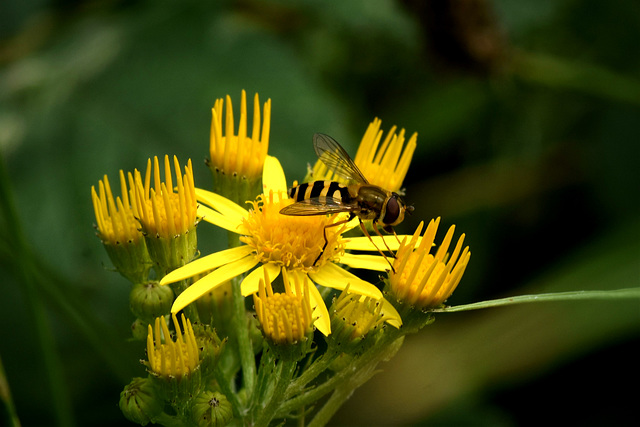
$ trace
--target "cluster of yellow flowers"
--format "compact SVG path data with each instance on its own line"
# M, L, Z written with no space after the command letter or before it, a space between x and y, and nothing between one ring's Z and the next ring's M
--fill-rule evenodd
M132 292L131 306L139 321L140 337L147 335L147 366L154 375L182 381L200 367L206 342L215 343L217 355L223 346L237 348L239 355L231 365L241 367L247 397L238 397L233 386L223 380L229 372L216 373L216 390L199 384L189 392L195 397L208 392L227 399L225 413L241 418L251 413L264 422L265 412L272 408L270 418L282 415L276 401L262 396L265 378L255 380L254 352L247 355L246 347L260 347L254 332L260 331L266 345L274 349L275 356L262 355L263 361L271 357L297 362L308 355L314 328L326 336L336 335L329 342L349 348L348 343L377 333L387 324L397 331L408 323L415 327L429 323L429 309L441 306L459 284L470 257L469 247L463 248L464 235L459 237L452 252L453 225L439 245L435 240L440 219L431 220L423 233L424 223L420 223L413 235L355 236L350 231L362 225L357 208L351 205L350 216L326 209L304 215L284 215L279 212L293 203L279 159L268 155L271 101L265 102L261 121L259 96L255 94L252 133L248 134L246 96L243 90L238 130L236 134L231 98L227 96L225 117L222 98L215 102L212 112L209 167L214 177L214 192L195 187L190 159L182 171L177 157L164 159L164 182L161 178L158 157L148 161L144 181L140 172L120 173L121 196L115 199L106 175L92 191L98 233L116 269L135 285L146 284L142 291ZM394 126L384 139L380 120L374 119L365 133L353 162L371 184L387 191L402 194L402 185L416 147L417 134L413 134L405 145L404 129L397 133ZM215 253L198 256L196 228L201 220L229 231L228 248ZM296 378L294 368L290 368L289 385L276 381L272 387L283 401L316 377L313 366ZM194 302L219 297L218 290L224 289L233 310L210 312ZM312 176L316 180L341 181L340 173L320 159L313 169ZM358 277L350 269L367 269L386 274L384 289ZM153 409L142 416L123 410L130 420L161 422L167 414ZM231 330L227 344L210 331L201 335L191 324L213 325L219 333ZM256 319L237 316L245 311L244 297L252 295ZM125 395L128 403L142 386L138 378ZM326 304L334 290L343 291L330 310ZM210 412L185 406L175 415ZM175 341L165 320L169 309L173 317ZM302 344L295 352L287 353L281 349ZM175 315L182 311L182 333ZM267 399L257 411L260 398ZM392 253L387 258L380 248ZM249 199L250 209L242 206Z

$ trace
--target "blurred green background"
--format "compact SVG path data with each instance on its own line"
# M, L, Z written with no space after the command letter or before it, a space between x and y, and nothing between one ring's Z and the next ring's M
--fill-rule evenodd
M451 223L465 236L473 254L464 279L449 303L454 305L519 294L587 289L616 289L640 286L640 50L640 5L634 0L405 1L134 1L12 0L0 4L0 147L3 165L0 258L2 297L0 355L22 425L125 425L117 405L120 392L133 376L143 376L144 347L129 338L128 282L109 270L110 263L94 232L90 189L106 173L115 183L118 171L145 168L147 157L175 153L182 162L193 158L197 185L208 188L212 179L202 160L207 157L211 108L215 99L230 94L238 111L241 90L273 100L270 153L279 157L290 180L303 178L306 163L315 161L310 138L315 131L331 134L353 154L369 122L379 116L386 132L393 124L419 134L417 151L405 183L408 199L417 209L399 231L412 231L419 221L442 215L441 236ZM409 338L397 356L344 406L332 425L539 425L554 422L579 425L633 425L637 420L640 301L548 303L438 316L434 325ZM200 240L203 253L221 248L204 225Z

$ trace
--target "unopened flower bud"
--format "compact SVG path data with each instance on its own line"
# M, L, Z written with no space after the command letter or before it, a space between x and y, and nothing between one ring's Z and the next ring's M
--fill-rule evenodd
M328 345L348 354L356 354L361 352L376 341L376 336L386 322L398 327L400 321L400 317L391 304L384 299L377 300L349 292L348 285L333 303L330 309L331 324L332 334L327 337Z
M233 412L231 404L222 393L210 391L204 391L197 395L193 400L190 413L191 420L197 427L221 427L227 425L233 417Z
M131 330L133 339L137 341L142 341L147 339L148 327L149 322L145 321L141 319L137 318L131 325Z
M162 413L163 403L159 398L153 385L147 378L134 378L131 383L126 386L120 395L119 406L125 417L129 420L144 426L151 422Z
M172 305L174 300L174 295L171 287L165 286L161 286L155 281L148 282L134 285L130 293L130 309L134 315L146 323L144 326L146 335L146 324L151 324L155 318L169 314Z

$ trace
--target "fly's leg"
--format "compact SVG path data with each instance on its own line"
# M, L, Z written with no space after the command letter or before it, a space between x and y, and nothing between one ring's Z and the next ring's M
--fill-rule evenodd
M323 230L324 244L321 251L315 260L313 264L314 267L324 252L328 244L328 239L326 233L327 228L339 226L349 222L350 221L355 217L355 213L350 213L349 217L346 219L329 225L325 226Z
M388 263L392 271L395 275L396 272L392 264L392 263L383 251L375 245L363 222L360 220L360 226L363 232L369 239L374 245L378 251L384 258ZM394 259L395 256L392 250L391 251L383 237L378 229L376 222L373 222L373 227L377 235L381 238L387 249Z

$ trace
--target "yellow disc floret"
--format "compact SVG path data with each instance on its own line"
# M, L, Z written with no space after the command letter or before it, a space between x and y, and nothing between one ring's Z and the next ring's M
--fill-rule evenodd
M244 223L249 235L241 237L241 241L254 248L256 254L262 263L274 262L289 269L299 269L305 271L314 271L326 263L340 256L344 251L344 244L340 234L343 230L342 226L330 227L336 220L336 216L288 216L280 214L281 209L292 202L271 192L268 196L261 195L253 204L253 208Z
M295 292L291 287L285 270L283 270L283 277L285 292L281 293L274 293L268 277L260 281L259 292L253 295L256 313L264 334L272 342L276 344L294 344L302 340L311 332L313 320L308 286L308 281L304 279L304 289L300 280L295 280Z
M174 313L172 316L176 331L176 337L175 341L171 339L169 330L164 317L155 318L155 328L148 324L147 349L147 354L150 368L152 372L159 376L176 378L180 378L193 372L199 364L199 351L194 332L190 321L182 314L182 324L184 332L182 334L178 323Z

